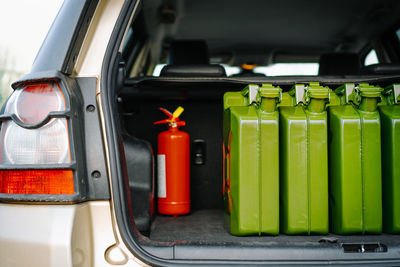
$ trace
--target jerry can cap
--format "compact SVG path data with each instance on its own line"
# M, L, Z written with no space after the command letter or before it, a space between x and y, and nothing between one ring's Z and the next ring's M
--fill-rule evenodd
M261 97L270 98L277 98L281 99L282 91L282 89L281 88L277 86L273 86L272 84L262 84L262 85L259 89L259 93Z
M372 98L377 98L381 96L383 91L383 88L376 86L370 85L366 83L361 83L354 89L358 90L361 97Z
M306 90L308 97L312 98L321 99L329 99L330 95L330 90L329 88L325 86L321 86L318 82L309 82L309 84L306 88Z

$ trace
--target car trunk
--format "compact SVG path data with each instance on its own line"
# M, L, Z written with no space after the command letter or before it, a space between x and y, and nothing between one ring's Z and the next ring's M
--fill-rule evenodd
M191 213L180 216L169 216L157 214L155 197L155 211L148 229L138 232L132 223L131 227L136 234L136 240L142 248L154 256L167 259L229 260L252 261L268 261L272 263L285 263L289 264L293 261L300 261L304 263L352 263L356 259L360 263L383 263L378 260L396 260L400 251L400 240L397 235L386 234L370 235L337 235L330 233L326 235L287 235L235 236L230 234L226 227L223 197L223 158L222 154L223 124L223 93L230 91L239 91L250 83L272 83L280 86L285 91L289 90L295 83L317 81L333 89L347 82L368 82L385 86L399 80L396 76L371 76L335 77L280 77L258 78L191 78L145 77L126 80L118 95L120 125L126 136L148 141L156 155L157 148L157 134L166 129L166 125L154 125L153 123L164 118L158 108L162 107L172 111L178 106L186 108L181 117L187 124L181 129L190 134L192 151L198 139L205 144L201 150L204 164L197 164L191 151L190 177ZM128 202L126 207L138 205L136 201ZM125 147L126 156L134 152Z

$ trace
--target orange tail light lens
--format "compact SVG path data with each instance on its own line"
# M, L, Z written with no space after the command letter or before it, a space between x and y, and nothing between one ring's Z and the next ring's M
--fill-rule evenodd
M13 194L39 194L62 195L70 195L74 194L73 170L0 170L0 193Z

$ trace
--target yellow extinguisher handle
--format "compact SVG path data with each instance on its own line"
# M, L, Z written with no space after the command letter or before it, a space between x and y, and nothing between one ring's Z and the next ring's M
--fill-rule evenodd
M173 119L175 119L179 117L182 113L184 110L184 108L180 106L173 112Z

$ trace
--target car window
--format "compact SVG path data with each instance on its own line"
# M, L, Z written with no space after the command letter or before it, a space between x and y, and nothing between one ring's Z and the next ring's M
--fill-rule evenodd
M152 76L156 76L156 77L160 76L160 75L162 68L167 64L157 64L154 69L153 72Z
M270 76L300 75L318 75L319 65L318 63L278 63L268 66L256 67L254 70L255 73L261 73Z
M319 65L318 63L277 63L267 66L259 66L254 69L254 73L258 73L263 74L267 76L289 76L293 75L298 76L309 75L313 76L314 75L318 75ZM222 65L225 69L227 76L235 75L240 73L240 68L235 66Z
M374 64L378 64L379 62L375 49L371 49L370 51L365 58L364 62L364 66L366 66Z
M275 63L277 64L272 64L268 66L260 66L255 68L253 73L259 73L263 74L267 76L276 76L297 75L301 76L306 75L318 75L319 65L318 63ZM228 77L237 74L239 74L241 70L240 67L234 66L230 66L225 64L221 64L224 68ZM162 68L167 64L157 64L153 72L153 76L159 76Z

